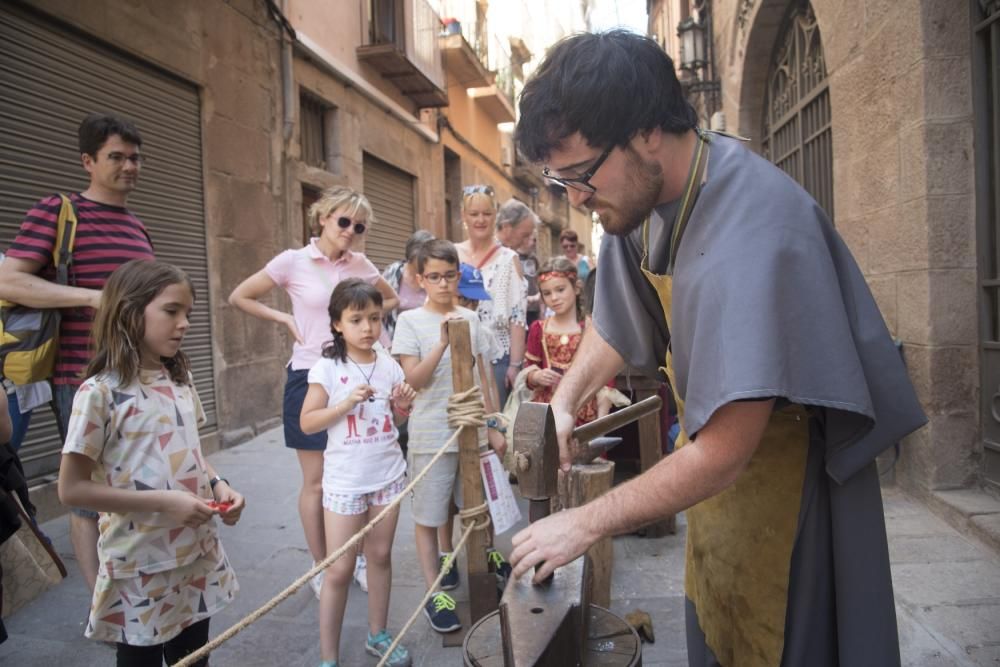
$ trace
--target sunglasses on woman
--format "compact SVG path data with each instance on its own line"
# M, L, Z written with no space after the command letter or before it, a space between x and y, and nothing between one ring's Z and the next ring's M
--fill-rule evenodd
M337 223L341 229L348 229L353 223L353 230L356 235L363 235L366 230L366 226L364 223L354 222L351 218L344 216L338 218Z
M492 198L495 196L495 192L492 186L480 184L475 185L468 185L463 187L463 195L466 197L476 194L482 194Z

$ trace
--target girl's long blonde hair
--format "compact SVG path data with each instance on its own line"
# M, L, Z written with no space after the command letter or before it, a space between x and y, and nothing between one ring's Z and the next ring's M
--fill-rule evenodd
M190 289L193 301L195 294L194 286L183 271L173 265L157 261L133 260L122 265L112 273L103 289L100 306L97 311L92 332L93 357L85 373L88 378L103 372L115 372L121 386L128 385L138 377L141 366L140 352L145 333L144 310L167 286L183 283ZM178 351L175 356L161 359L173 382L179 385L190 384L190 361L183 351Z

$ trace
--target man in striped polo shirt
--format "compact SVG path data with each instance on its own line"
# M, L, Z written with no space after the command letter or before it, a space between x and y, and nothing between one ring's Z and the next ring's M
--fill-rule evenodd
M142 162L140 133L132 122L114 115L90 114L79 126L79 143L82 165L89 175L89 187L82 192L69 195L76 208L78 220L68 286L56 283L52 256L61 201L58 195L43 198L28 211L0 269L0 299L36 308L60 308L62 312L59 344L53 380L53 400L60 435L64 438L75 392L82 382L81 375L90 359L90 336L94 314L107 278L119 266L132 259L154 259L152 244L142 222L126 208L127 198L136 186ZM97 549L97 513L73 509L71 516L71 537L77 559L88 586L93 590L98 568Z

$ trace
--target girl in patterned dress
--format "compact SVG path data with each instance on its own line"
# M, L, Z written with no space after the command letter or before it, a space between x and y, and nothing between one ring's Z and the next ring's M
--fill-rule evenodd
M361 279L350 278L338 283L329 300L329 316L333 338L308 373L308 387L299 423L304 434L324 433L327 437L322 484L327 554L333 553L398 497L406 486L406 464L400 448L393 415L408 416L416 392L404 381L404 371L390 355L375 348L382 329L383 297L377 289ZM391 552L398 516L398 506L365 537L368 591L368 633L365 651L380 658L387 657L387 667L410 667L410 655L401 644L389 652L393 639L386 627L389 606L391 578ZM341 632L354 563L344 557L327 567L321 587L319 610L322 667L337 667Z
M86 372L87 378L75 396L60 468L58 487L60 500L66 505L100 511L98 551L100 565L85 637L116 643L118 667L172 664L207 643L210 617L230 604L239 588L217 534L216 515L228 526L238 522L246 501L209 464L201 451L198 428L206 419L192 380L189 360L179 348L188 328L195 293L190 279L176 267L161 262L135 260L113 271L104 289L93 332L96 353ZM195 664L207 665L207 657Z
M528 387L533 390L531 401L549 403L565 371L569 369L581 341L586 322L582 315L579 303L580 287L576 265L564 257L556 257L549 260L539 269L538 276L539 291L545 306L553 312L552 316L532 323L527 338L525 355ZM585 403L577 413L577 426L608 414L612 405L603 388L600 393Z

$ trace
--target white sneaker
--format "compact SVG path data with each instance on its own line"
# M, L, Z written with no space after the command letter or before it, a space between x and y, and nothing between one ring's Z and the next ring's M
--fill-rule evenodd
M312 588L317 599L320 599L323 579L325 571L324 569L317 574L313 576L309 583L310 587ZM313 566L315 566L317 562L313 562Z
M355 580L363 591L367 593L368 591L366 558L362 555L358 555L356 558L355 570L353 575Z

